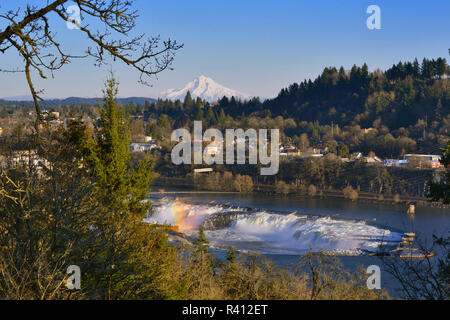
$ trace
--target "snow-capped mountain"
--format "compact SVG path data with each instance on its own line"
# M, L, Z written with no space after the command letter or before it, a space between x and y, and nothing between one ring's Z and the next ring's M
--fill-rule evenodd
M250 95L234 90L225 87L219 84L212 79L202 75L189 82L183 89L169 89L160 93L159 97L163 99L168 99L174 101L178 99L182 101L185 97L188 91L189 91L192 97L195 98L199 97L209 102L215 102L225 96L230 98L233 96L241 100L248 100L252 98Z

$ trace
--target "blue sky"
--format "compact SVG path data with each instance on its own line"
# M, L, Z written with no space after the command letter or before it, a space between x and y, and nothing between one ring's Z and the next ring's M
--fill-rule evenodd
M148 87L138 84L138 72L118 62L103 68L93 66L94 60L75 61L54 74L54 78L43 81L36 81L38 89L45 89L45 97L90 96L100 96L103 83L111 67L120 81L120 96L155 96L162 90L181 87L197 76L203 74L230 88L265 97L273 97L283 88L292 83L315 77L327 66L344 66L347 70L354 64L360 65L366 62L371 70L378 68L384 69L399 61L425 57L434 58L440 56L447 57L450 46L450 0L419 1L409 0L381 1L347 0L343 1L329 0L281 0L277 1L255 0L193 0L189 1L173 0L158 1L136 0L135 7L139 12L136 33L144 32L151 36L159 34L164 38L169 37L183 43L184 47L177 55L173 66L175 70L162 72L157 79L152 81L153 87ZM73 53L81 53L90 43L76 30L68 30L64 22L57 19L50 19L62 45ZM16 96L29 94L23 74L0 74L0 97ZM381 8L381 30L370 30L366 28L367 7L374 4ZM6 54L0 54L0 69L22 65L12 50ZM2 0L1 13L7 8L22 6L32 0ZM0 28L4 28L0 21Z

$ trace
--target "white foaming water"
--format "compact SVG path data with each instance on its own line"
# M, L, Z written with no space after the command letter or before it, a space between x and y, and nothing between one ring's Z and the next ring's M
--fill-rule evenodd
M153 209L153 214L145 219L143 220L148 223L165 224L178 226L180 231L187 233L197 232L205 219L213 214L226 211L227 212L239 210L238 208L229 208L225 209L224 207L215 205L201 205L189 204L178 201L174 201L165 199L161 199Z
M268 254L301 254L311 250L321 250L331 254L348 255L358 255L368 251L375 252L383 245L394 245L401 241L402 234L383 228L367 224L365 221L345 220L334 219L329 217L322 217L293 214L282 214L263 211L258 211L239 216L227 227L217 230L206 230L205 234L212 247L225 249L231 246L243 251L257 251ZM195 236L204 220L222 213L233 211L243 211L238 208L227 208L216 205L197 205L165 200L160 202L154 210L154 214L145 222L177 225L181 231L188 235Z

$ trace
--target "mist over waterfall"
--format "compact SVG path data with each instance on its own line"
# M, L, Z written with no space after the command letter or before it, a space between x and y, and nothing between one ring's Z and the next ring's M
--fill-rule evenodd
M247 208L230 207L211 204L194 204L173 200L163 199L156 203L152 214L145 221L149 223L166 224L176 226L179 231L189 236L196 236L200 227L203 226L206 236L212 247L219 249L227 249L232 246L241 251L256 251L266 254L282 254L293 255L305 253L311 249L337 255L359 255L391 249L401 241L402 234L383 227L370 224L365 221L336 219L328 216L303 215L298 213L284 214L277 212Z

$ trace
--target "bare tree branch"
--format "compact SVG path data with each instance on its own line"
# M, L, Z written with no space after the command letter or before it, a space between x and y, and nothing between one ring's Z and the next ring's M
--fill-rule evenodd
M53 13L64 21L73 22L73 18L69 14L65 6L70 0L55 0L42 7L28 5L25 10L8 11L0 14L0 21L6 21L7 26L4 30L0 30L0 53L5 53L15 49L23 61L23 69L0 69L0 72L24 72L33 100L37 115L35 128L39 136L39 124L44 123L39 105L41 91L35 89L32 78L32 72L37 72L40 78L47 79L47 72L53 77L53 72L74 60L89 57L95 58L95 65L100 66L107 63L107 57L112 57L114 61L119 60L140 72L139 83L150 86L150 78L167 69L170 69L177 50L184 46L170 39L162 41L159 35L147 38L144 33L132 38L130 34L136 26L137 11L132 10L133 1L125 0L76 0L72 2L77 5L81 15L80 19L88 18L100 21L105 27L103 31L93 30L89 24L81 22L78 29L93 43L92 47L85 48L85 55L74 55L64 51L49 23L48 16Z

